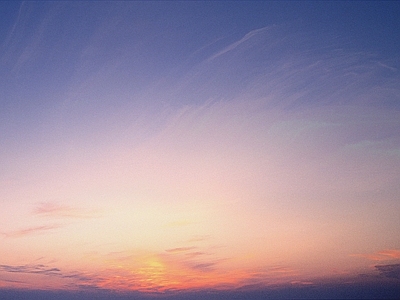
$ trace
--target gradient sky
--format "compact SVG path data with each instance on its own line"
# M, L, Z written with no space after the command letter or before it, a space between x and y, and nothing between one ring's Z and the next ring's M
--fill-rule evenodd
M291 290L340 284L349 287L369 284L400 288L400 2L46 2L0 2L0 294L15 291L107 292L152 294L252 291Z

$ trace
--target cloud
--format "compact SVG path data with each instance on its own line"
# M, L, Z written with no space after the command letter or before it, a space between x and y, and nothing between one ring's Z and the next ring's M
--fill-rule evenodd
M173 139L167 139L165 149L161 147L160 152L157 151L155 157L160 157L160 161L153 159L154 157L149 158L149 161L154 161L155 179L152 172L149 172L149 186L155 189L162 187L157 192L160 191L160 194L165 195L164 184L159 178L164 179L163 169L158 166L165 164L167 172L165 172L166 176L165 185L166 187L170 182L172 187L185 187L188 186L188 190L195 190L196 186L193 183L199 184L199 191L202 191L203 187L208 187L210 181L216 182L216 194L225 196L225 186L227 191L233 191L232 194L226 194L227 199L232 196L232 199L227 200L227 203L232 203L232 208L236 209L236 199L244 199L243 202L238 201L238 206L243 204L243 209L240 212L244 213L238 218L230 214L230 206L220 205L225 208L220 210L222 213L214 216L212 213L205 215L210 218L203 221L206 226L201 227L202 224L195 228L200 230L193 229L190 233L188 230L182 230L186 235L179 236L179 240L187 240L195 232L207 234L211 232L219 243L225 243L224 237L226 237L227 249L234 249L238 240L235 239L242 237L247 238L238 242L247 244L245 246L250 248L257 247L257 245L262 245L259 238L253 247L252 243L247 241L251 241L252 236L241 234L246 231L250 233L253 231L251 226L245 226L252 224L258 224L258 215L264 227L269 215L263 215L269 208L271 202L271 208L275 203L280 203L280 199L283 199L282 208L286 204L285 199L279 198L281 189L284 191L286 197L286 193L289 195L292 194L291 186L293 186L293 191L303 192L299 187L310 186L306 179L310 173L310 182L319 187L319 181L312 180L315 177L327 178L323 183L327 183L328 188L323 191L329 194L329 191L341 188L341 183L335 185L335 181L330 181L330 177L324 173L332 174L332 178L344 178L339 175L346 174L348 169L344 169L344 171L337 171L336 173L333 168L329 168L338 166L339 169L341 166L341 160L329 160L327 153L321 151L321 161L317 160L319 157L312 153L308 155L302 155L301 149L307 154L320 145L315 145L307 141L303 144L296 143L304 137L308 137L310 141L323 144L326 141L326 145L322 145L330 148L330 145L334 145L325 140L331 139L334 141L336 137L335 135L325 134L320 140L319 135L313 135L318 133L330 133L331 127L328 119L326 123L323 115L321 118L316 115L315 119L300 121L299 122L286 122L286 119L281 121L288 126L279 127L275 137L275 132L268 131L271 122L268 118L269 114L261 112L257 115L251 109L248 110L229 110L232 104L227 100L226 108L222 102L221 105L209 105L203 111L205 111L204 118L200 117L195 119L197 111L195 111L182 126L184 134L187 127L187 136L192 140L186 138L186 135L181 135L179 129L176 135L178 137L177 141L182 143L175 143ZM261 84L268 87L266 89L270 88L272 94L276 93L279 96L275 100L271 97L271 101L278 101L285 99L287 94L289 99L293 99L294 102L299 97L308 94L308 91L313 97L310 100L305 96L303 98L304 101L312 101L320 98L325 99L324 97L316 97L320 95L324 96L326 88L328 95L331 90L342 91L339 87L346 86L347 78L351 78L351 82L357 82L362 76L358 76L367 71L354 69L351 61L344 60L350 58L344 54L336 53L340 56L340 59L334 60L333 54L325 60L320 59L323 57L316 57L315 61L309 60L307 57L300 57L302 53L298 53L300 59L296 62L296 56L293 56L293 59L283 63L280 59L276 65L272 65L270 69L264 67L268 65L269 59L268 51L262 54L265 57L259 69L254 69L255 71L260 71L259 78L252 77L253 73L250 72L254 68L251 66L247 70L247 61L254 61L257 65L260 60L257 54L246 56L247 53L242 51L248 49L248 47L259 41L258 37L266 36L264 31L250 33L241 40L233 44L218 54L220 56L212 62L215 70L221 70L221 72L207 72L214 69L206 69L203 74L206 74L204 81L208 83L207 79L211 77L212 82L215 79L217 81L216 91L220 82L226 81L226 86L230 89L235 86L240 86L231 83L243 81L244 76L249 75L249 88L254 87L255 93L260 91L263 97ZM159 255L164 255L163 258L166 257L166 268L168 268L168 263L174 264L176 260L177 264L190 264L193 270L207 271L216 269L217 266L213 259L216 254L212 254L212 259L209 262L207 256L202 256L206 252L196 251L194 247L173 247L175 244L158 249L162 251ZM87 217L87 211L61 203L43 202L34 209L33 214L41 218L84 218ZM140 228L140 231L148 240L152 240L152 235L146 232L146 222L144 226L130 226L131 219L134 219L135 216L131 217L129 213L131 207L128 207L122 212L130 217L126 224L128 228L133 228L132 230L125 230L127 233L127 238L120 239L118 234L114 235L115 238L124 242L124 247L137 246L146 247L145 244L140 244L140 239L136 238L134 228ZM293 207L293 211L300 211L303 206L307 207L304 214L305 219L311 214L314 218L315 211L318 211L321 207L330 207L331 203L324 198L320 201L323 204L320 207L319 204L303 201L293 192L293 200L288 200L287 207ZM110 203L118 202L120 197L125 199L125 191L136 190L136 186L131 183L136 181L128 176L124 175L124 179L121 179L120 185L112 186L110 182L110 194L123 190L124 196L121 193L114 197L110 197ZM15 236L22 236L46 231L53 229L49 226L26 227L25 229L13 232ZM123 218L118 218L118 222L112 225L116 226L109 226L110 231L108 229L103 233L101 229L97 230L100 234L102 239L107 238L107 232L110 237L114 232L119 233L125 224ZM274 274L291 274L290 272L280 268L273 268L260 274L261 279L269 276L272 278ZM320 169L312 169L311 167L308 174L307 168L303 174L298 171L303 170L303 167L312 164L314 161L318 167L320 162L327 164L320 164L328 167L321 172ZM175 156L164 150L171 144L171 150L175 151L175 146L186 155L188 155L188 158L179 155ZM93 190L93 194L89 195L91 198L97 199L99 191L97 185L94 186L89 184L86 189L88 192ZM336 218L337 215L343 215L342 212L347 212L347 206L340 210L340 203L338 204L338 213L326 210L326 214L332 215L332 218ZM291 153L299 153L303 159L291 164L291 161L287 160ZM377 253L379 260L391 259L395 254ZM156 260L153 265L157 266L152 269L148 267L148 271L162 269L162 262ZM338 79L340 77L344 81L333 81L333 87L325 86L322 83L331 81L330 79ZM86 235L89 237L88 244L90 245L98 241L91 235L92 230ZM119 263L127 268L127 272L131 266L130 257L123 259L127 261L125 266L121 260ZM203 90L201 88L193 89L193 92L185 95L202 94ZM119 174L130 174L131 170L136 170L134 166L132 169L127 168L125 173L125 168L121 172L115 172ZM248 100L245 97L242 102L251 107L252 99ZM237 77L233 76L233 80L230 80L230 74L236 75L230 72L232 68L236 71ZM247 219L241 218L246 212L252 219L247 223ZM348 176L345 179L351 185L357 186ZM157 203L153 203L149 198L149 206L158 208ZM68 189L81 191L76 187L66 184ZM183 223L172 223L175 226L181 226L189 224L184 221ZM379 177L379 172L372 173L373 181L376 181L375 177ZM363 168L358 168L355 165L354 170L360 173L364 171ZM80 231L83 228L78 228L79 236L85 236L85 232ZM210 202L219 202L220 198L210 198ZM272 208L270 216L276 213L280 217L278 209L274 211ZM238 227L244 228L243 231L236 231L236 224L241 224ZM360 116L354 113L354 122L358 121ZM132 165L128 160L120 159L128 166ZM286 167L274 169L275 163ZM278 54L271 58L271 64L274 64L274 57L280 58ZM184 126L192 121L195 123L192 127ZM260 49L269 42L257 44L255 46L261 46ZM290 49L296 49L296 45L301 43L294 41L294 47L290 47ZM369 215L363 213L362 209L360 214L363 214L363 218L367 219ZM139 174L136 176L143 177L140 171L135 173L132 171L132 174ZM86 193L82 196L82 201L87 201ZM152 168L150 164L144 163L145 168ZM266 229L264 242L269 237ZM160 235L160 231L156 229L155 237ZM71 278L80 278L80 275L71 275ZM346 197L342 197L345 201L353 204L351 200L347 200ZM291 57L287 53L283 53L284 58ZM132 196L129 194L129 198L136 199L133 191ZM367 124L374 124L367 119L364 121ZM174 241L174 239L169 239L170 236L165 235L165 239ZM337 69L331 67L336 64L333 63L338 62ZM186 176L186 170L194 171ZM113 176L105 176L105 182ZM76 179L82 181L82 184L86 185L86 180ZM316 157L316 160L308 160L309 157ZM109 172L109 168L104 168L107 173L114 174ZM200 173L198 171L206 170L208 173ZM125 182L128 182L129 188L125 188ZM311 237L314 231L311 231L311 234L307 234L307 237ZM181 165L179 165L182 162L182 173L179 173ZM318 71L317 76L313 76L314 71ZM338 76L343 71L346 76ZM191 198L191 194L187 198L185 194L184 200ZM270 76L265 75L272 69ZM260 80L260 86L257 86L257 80ZM343 91L343 94L349 92L349 89ZM207 211L213 211L214 205ZM191 128L198 129L198 131L191 131ZM108 160L101 160L100 165ZM215 211L220 209L220 206L216 206ZM322 218L324 218L325 211L322 211ZM117 243L114 250L119 250ZM208 220L218 220L215 222L208 222ZM219 68L218 63L221 63L223 67ZM234 66L231 68L225 68L228 65ZM271 164L266 162L270 157ZM226 233L231 232L232 236L228 236ZM334 238L336 235L329 234L325 236L333 236ZM194 88L198 81L194 80ZM176 97L184 99L192 97ZM211 227L215 228L216 232L212 231ZM199 238L197 241L202 241L204 238ZM275 115L271 114L271 121ZM150 151L143 151L151 155ZM349 68L346 68L346 64L349 63ZM138 183L137 186L141 186L142 182ZM283 240L292 240L282 237ZM111 165L115 162L113 159L110 164ZM331 223L326 222L330 228ZM142 183L147 187L147 182ZM227 58L226 66L224 58ZM340 59L344 59L340 65ZM265 138L269 132L271 135ZM169 165L169 157L172 165ZM322 252L320 248L315 250ZM302 253L299 249L296 253ZM131 283L127 279L127 285ZM154 147L155 151L160 148ZM201 185L202 180L206 183ZM204 91L207 92L209 90L205 88ZM194 141L193 146L191 146L191 142ZM362 160L360 166L364 165ZM132 132L132 130L126 130L128 132ZM202 193L197 194L202 197ZM304 198L309 198L307 194ZM336 194L331 197L336 198ZM164 200L169 205L168 200ZM312 223L315 219L310 219ZM223 223L218 223L220 219ZM112 242L116 240L102 242ZM237 68L234 67L237 62ZM239 72L243 69L245 72ZM225 95L223 90L221 94ZM230 126L232 124L238 127ZM349 128L344 126L340 128ZM266 158L263 160L257 158ZM194 168L191 168L191 162ZM118 212L115 215L119 217ZM307 230L301 230L307 233ZM257 237L260 233L257 231ZM301 245L298 248L303 249ZM146 217L144 214L139 215ZM241 63L244 62L242 68ZM204 87L208 87L206 83ZM312 91L316 89L314 94ZM190 114L191 110L187 110ZM131 152L130 148L127 152ZM288 215L292 212L288 211ZM174 235L170 237L178 237ZM184 244L180 246L188 246ZM133 266L136 262L132 262ZM263 199L258 202L258 199ZM351 92L351 85L349 86ZM284 218L282 223L286 220ZM312 245L314 240L310 243ZM109 146L112 148L114 145ZM280 184L283 183L281 188ZM349 113L349 116L353 116ZM329 126L325 126L327 123ZM99 128L99 131L103 129ZM340 135L340 132L336 134ZM346 166L346 162L343 163ZM175 167L175 169L169 167ZM95 168L93 170L99 170ZM252 213L254 212L254 218Z
M0 270L5 272L16 273L22 273L39 274L51 276L61 276L60 269L56 268L50 268L44 265L40 264L36 265L22 265L18 266L4 265L0 265Z
M257 35L260 33L265 32L270 27L266 27L254 30L253 30L248 33L241 39L233 43L219 52L210 57L207 61L208 62L224 54L233 50L239 46L244 43L248 40Z
M316 106L321 107L326 105L371 104L377 105L388 104L394 104L399 97L398 81L399 77L396 68L392 67L389 62L379 61L368 52L357 52L343 47L339 40L327 37L320 41L315 41L315 31L305 32L293 23L285 25L271 26L251 31L241 39L231 44L196 66L186 74L185 78L176 85L172 84L180 94L174 95L174 99L184 99L189 97L193 103L197 97L201 97L197 103L204 103L210 100L226 99L253 98L263 101L266 106L294 110L299 110Z
M50 202L41 202L32 210L32 215L41 217L45 218L58 219L82 219L93 218L97 216L97 212L83 209L71 206L58 203ZM6 237L15 238L44 233L63 227L66 224L61 224L53 223L55 224L50 224L34 226L24 228L15 230L7 231L0 232L0 234Z
M185 253L186 256L192 258L201 256L206 255L209 253L198 251L194 252Z
M245 284L252 283L250 284L259 283L267 284L275 282L290 282L298 280L296 277L300 275L299 270L297 270L288 266L280 265L276 265L257 270L253 270L248 277L244 281Z
M400 279L400 264L391 264L389 265L378 265L374 267L380 272L380 273L386 277L391 278Z
M50 225L46 225L30 227L17 230L13 231L3 232L2 234L6 237L10 237L14 238L27 236L30 235L43 233L62 227L62 225L58 224L52 224Z
M23 67L29 63L37 59L43 51L44 41L50 27L51 22L56 19L57 6L40 5L40 6L29 3L23 2L20 6L16 20L9 32L7 38L5 45L5 53L2 58L2 62L8 62L13 64L13 71L15 74L19 74ZM35 13L38 18L38 23L29 25L29 20ZM42 15L37 12L40 8Z
M214 270L214 266L218 263L227 259L222 259L210 258L214 256L213 253L204 251L198 251L199 247L195 246L189 246L185 247L178 247L165 250L167 252L167 256L164 256L164 258L174 264L185 266L191 271L200 271L209 272Z
M195 270L199 270L204 272L208 272L214 270L214 268L213 267L217 264L214 262L210 262L208 263L204 263L196 264L190 267Z
M390 250L385 250L378 252L378 254L392 258L396 259L400 259L400 250L392 249Z
M180 253L189 251L194 249L197 247L177 247L179 248L174 248L165 250L166 252L173 253Z
M34 208L33 213L35 215L44 217L61 218L79 218L77 219L86 218L91 218L96 216L95 211L91 211L59 203L53 202L41 202Z
M366 258L366 259L374 261L382 261L389 260L400 259L400 250L394 249L388 249L386 250L382 250L375 253L369 254L353 254L350 256L361 257Z
M61 279L61 285L57 285L63 289L98 289L100 283L107 280L98 274L86 274L78 271L64 272L60 269L56 267L51 267L46 265L40 264L27 264L25 265L0 265L0 272L12 273L31 274L47 276L55 278ZM24 281L20 280L13 280L13 282L20 284L30 284L29 279Z

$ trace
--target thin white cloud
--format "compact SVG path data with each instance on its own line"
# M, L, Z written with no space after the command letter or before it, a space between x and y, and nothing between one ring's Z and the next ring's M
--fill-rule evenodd
M253 37L259 34L264 32L269 29L269 27L265 27L259 29L253 30L245 35L244 37L236 42L235 42L230 45L212 56L206 60L206 62L210 62L210 61L215 59L220 56L224 55L224 54L229 52L233 50Z

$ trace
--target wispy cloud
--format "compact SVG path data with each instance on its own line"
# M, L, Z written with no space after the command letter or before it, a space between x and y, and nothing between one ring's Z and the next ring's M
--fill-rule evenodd
M199 251L194 251L196 252L191 252L185 253L186 256L192 258L198 257L209 254L210 253Z
M2 264L4 265L0 265L0 272L13 273L42 275L59 279L59 287L66 289L99 289L99 283L105 280L101 275L97 274L86 274L81 272L75 271L63 271L56 267L51 267L46 265L40 264L11 265L6 265ZM30 286L29 279L25 278L26 279L14 280L12 281L18 284L19 287L21 285L26 286Z
M33 210L31 215L37 216L43 218L56 220L69 219L82 219L93 218L98 216L98 212L93 210L92 211L85 209L80 208L54 202L40 202ZM14 230L5 231L1 231L0 234L7 238L16 238L38 234L41 234L53 231L54 230L66 226L66 224L56 223L51 223L53 224L48 224L32 226Z
M215 262L211 262L207 263L202 263L196 264L190 267L195 270L199 270L204 272L211 271L215 268L213 268L217 263Z
M18 273L22 273L41 274L51 276L61 276L60 269L56 268L50 268L44 265L40 264L37 265L21 265L17 266L5 265L0 265L0 270L5 272Z
M0 272L28 274L33 274L52 277L59 280L59 284L63 289L85 290L89 289L96 290L141 291L154 292L172 291L211 288L219 290L255 286L264 288L278 284L288 284L297 280L297 271L285 266L272 266L264 270L226 269L222 264L225 259L195 260L188 259L183 256L179 260L174 254L149 254L144 256L134 255L127 261L118 261L118 267L112 264L96 272L64 271L59 268L42 264L12 265L0 265ZM19 285L30 284L23 281ZM119 253L124 256L129 253Z
M400 250L394 249L389 249L385 250L379 251L375 253L363 254L353 254L350 256L361 257L374 261L382 261L389 260L400 259Z
M17 75L20 71L27 63L37 59L40 55L44 40L50 24L55 18L57 10L57 6L50 7L46 5L40 7L41 10L47 12L40 20L37 24L29 26L29 20L33 15L37 13L35 6L30 3L23 2L20 7L16 20L9 32L5 45L5 54L1 61L6 61L13 63L13 71Z
M52 225L47 225L35 226L21 229L12 231L1 232L6 237L15 238L22 237L30 235L39 234L51 231L59 228L63 226L59 224L50 224Z
M266 28L262 28L254 30L253 30L245 35L243 38L237 41L225 48L219 52L210 57L207 61L210 61L224 54L233 50L242 44L256 35L262 32L265 32L270 27L264 27Z
M91 211L84 209L68 205L55 202L41 202L33 209L33 214L38 216L56 218L79 218L77 219L86 218L91 218L97 216L97 211Z
M177 247L179 248L174 248L165 250L166 252L171 253L179 253L186 252L197 248L195 247Z

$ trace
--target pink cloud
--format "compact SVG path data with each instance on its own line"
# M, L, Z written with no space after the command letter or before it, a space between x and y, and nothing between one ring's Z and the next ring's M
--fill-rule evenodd
M375 253L367 254L352 254L351 256L361 257L374 261L383 261L387 260L400 259L400 250L394 249L385 249L387 250L382 250Z
M205 252L197 251L195 252L191 252L185 253L186 256L190 258L193 258L205 255L208 253Z
M61 225L57 224L54 224L50 225L46 225L30 227L13 231L5 232L3 232L3 235L7 237L21 237L34 234L47 232L61 227Z
M89 211L75 207L63 204L51 202L42 202L37 205L33 211L33 214L38 216L58 218L90 218L95 216L94 211Z
M388 249L390 250L384 250L377 253L380 255L381 255L392 258L396 259L400 259L400 250L392 249Z

